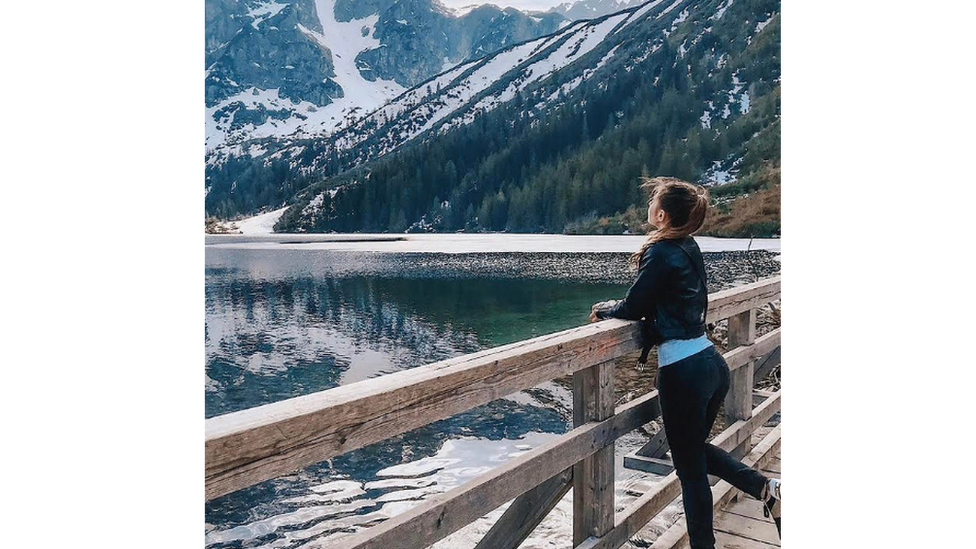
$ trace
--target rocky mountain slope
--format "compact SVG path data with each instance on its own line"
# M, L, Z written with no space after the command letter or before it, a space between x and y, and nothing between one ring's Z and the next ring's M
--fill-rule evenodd
M640 175L670 175L712 183L728 183L712 190L721 200L779 182L779 2L767 0L656 0L610 15L569 25L553 34L508 47L487 57L462 64L412 89L329 139L268 140L266 158L256 157L247 167L257 174L276 170L297 197L276 228L280 231L383 231L422 230L609 231L630 228L642 217L637 182Z
M218 165L234 156L256 156L262 149L254 140L291 136L324 137L360 118L411 87L460 62L487 54L506 46L556 30L567 21L559 14L530 15L516 10L484 5L460 15L431 0L206 0L206 146L208 166ZM254 204L235 203L236 209L245 211ZM215 202L208 197L208 208Z

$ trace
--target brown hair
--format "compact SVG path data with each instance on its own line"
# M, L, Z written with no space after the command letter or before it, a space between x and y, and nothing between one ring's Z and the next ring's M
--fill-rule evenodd
M638 266L643 255L654 243L662 240L683 238L689 236L701 228L705 219L709 203L709 193L704 187L671 177L643 178L642 188L650 190L649 206L655 199L663 211L668 215L668 226L652 231L640 250L631 255L630 260L634 266Z

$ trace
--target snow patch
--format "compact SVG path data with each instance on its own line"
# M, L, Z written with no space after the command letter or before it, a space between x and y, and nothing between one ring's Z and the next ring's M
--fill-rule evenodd
M251 24L254 29L258 29L258 25L266 19L277 15L288 4L282 4L272 1L260 3L248 9L247 15L253 19Z
M727 9L733 4L734 0L729 0L719 7L715 13L708 20L720 20L724 15Z
M701 124L702 129L709 129L711 120L711 114L709 110L705 110L700 118Z
M770 18L764 21L760 22L757 23L755 28L754 30L754 34L758 34L759 33L772 21L772 17L770 17Z
M652 9L663 2L665 0L656 0L646 4L631 14L626 21L615 33L639 19Z
M690 13L688 9L683 9L679 14L673 21L669 29L662 30L665 36L670 36L671 33L675 31L678 25L688 19L689 13Z
M261 214L236 222L237 229L244 235L253 235L272 234L274 226L288 208L288 207L283 208L262 214Z

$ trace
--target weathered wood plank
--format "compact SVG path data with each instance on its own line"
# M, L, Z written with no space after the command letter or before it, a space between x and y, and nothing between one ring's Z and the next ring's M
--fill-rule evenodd
M392 547L407 549L427 547L524 492L526 488L536 486L609 445L622 435L661 415L657 391L653 391L618 408L613 416L603 421L588 423L565 434L447 492L433 496L422 503L374 527L335 541L351 549L388 549Z
M765 543L740 536L719 531L715 531L716 549L774 549L780 546Z
M728 451L741 444L743 440L750 440L754 432L763 425L776 413L780 411L782 391L776 391L759 406L753 410L751 417L747 420L739 420L714 438L711 443ZM744 424L743 428L736 430L735 426Z
M665 430L662 426L640 449L624 456L623 464L625 468L663 475L670 473L673 469L673 465L669 460L663 459L669 449Z
M559 475L548 480L516 498L477 545L474 549L516 549L532 532L566 494L572 486L573 468L568 468Z
M665 431L662 427L650 438L648 442L635 452L638 455L643 457L658 458L663 458L669 449Z
M673 462L669 459L640 456L635 454L627 454L623 460L623 466L628 469L637 470L659 475L666 475L674 470Z
M776 276L753 283L709 294L709 308L706 321L710 323L728 318L747 310L760 307L781 297L781 276Z
M765 517L763 513L763 504L758 499L748 498L740 498L733 504L724 508L723 512L727 513L731 513L774 524L771 518Z
M610 444L582 460L574 466L573 485L574 513L573 517L574 545L591 536L599 536L613 528L614 500L614 443ZM579 426L588 422L608 419L614 414L613 364L608 362L574 373L574 425Z
M717 532L721 531L778 546L780 543L779 536L774 523L770 521L756 519L725 512L717 512L713 524L713 529Z
M777 426L763 438L762 442L755 447L743 461L748 466L760 469L779 452L781 437L781 427ZM687 525L683 516L651 545L651 549L674 549L687 546ZM712 488L714 510L718 511L730 501L736 491L734 487L726 481L722 481Z
M592 537L577 545L575 549L617 549L635 535L656 515L680 494L681 489L676 473L672 472L663 479L650 491L633 502L621 516L617 517L614 528L601 538ZM751 419L737 421L710 442L728 451L750 437L755 430L762 425L779 409L781 392L778 391L754 411Z
M781 347L778 346L771 351L756 359L754 377L757 382L765 378L773 369L773 368L781 363Z
M756 359L767 354L780 346L781 328L776 329L756 339L753 344L739 347L731 350L723 355L731 371L738 369Z
M725 415L729 423L750 417L752 413L752 398L754 383L754 359L750 358L745 364L731 371L729 391L726 396L724 405ZM743 346L753 347L756 337L756 331L757 309L751 308L729 318L728 323L728 345L731 350ZM731 451L732 455L740 458L746 454L750 448L752 442L747 439ZM750 354L751 358L758 354L755 349L751 349Z
M777 457L773 459L766 465L765 470L774 473L778 474L782 474L781 459Z
M728 320L728 347L731 349L743 345L750 345L756 340L757 318L757 309L752 308L732 316Z

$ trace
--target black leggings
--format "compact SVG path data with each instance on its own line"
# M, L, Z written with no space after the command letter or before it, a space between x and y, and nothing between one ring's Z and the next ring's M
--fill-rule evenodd
M744 465L724 450L706 442L719 409L729 389L730 372L725 360L712 346L680 361L659 368L657 382L664 426L674 465L682 487L683 501L691 549L712 549L715 543L712 525L712 496L707 474L716 476L758 499L767 480L761 473Z

